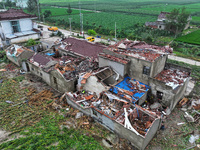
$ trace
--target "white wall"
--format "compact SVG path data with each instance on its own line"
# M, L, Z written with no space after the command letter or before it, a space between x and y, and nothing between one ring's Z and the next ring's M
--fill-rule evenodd
M34 34L32 35L24 36L12 39L11 39L10 43L12 44L13 43L19 43L28 41L30 39L38 39L40 36L38 34Z
M11 23L8 21L2 21L1 23L3 32L5 33L3 34L12 34L12 32Z
M29 31L32 30L32 20L30 19L20 19L19 21L21 32L25 31ZM12 34L12 30L11 21L2 21L1 23L4 34ZM17 21L16 19L15 21Z
M19 21L21 32L25 31L29 31L32 30L32 20L30 19L23 19L19 20Z

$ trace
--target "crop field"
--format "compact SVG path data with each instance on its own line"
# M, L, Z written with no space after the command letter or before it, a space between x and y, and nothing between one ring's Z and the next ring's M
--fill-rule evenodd
M80 0L83 16L83 20L84 26L92 25L92 23L96 27L102 26L102 28L107 28L112 29L114 28L114 24L116 21L118 29L127 29L134 26L134 24L139 23L143 24L147 21L156 21L158 16L161 11L165 11L170 12L172 9L186 7L186 10L191 13L192 17L191 25L192 24L200 25L200 0L178 0L180 1L168 0L167 2L163 0L122 0L124 1L116 0ZM49 6L53 6L66 7L70 4L72 8L79 9L79 0L68 0L66 3L66 0L40 0L41 5L46 7ZM60 10L55 8L51 8L52 12L52 19L56 19L56 20L60 19L69 20L66 17L66 8L59 8ZM78 24L80 22L79 15L78 16L79 10L73 10L71 17L74 23ZM97 11L99 13L90 13ZM85 11L86 10L90 10L91 12ZM54 17L58 15L60 17ZM43 10L42 11L46 10L46 8Z
M191 33L181 37L177 38L176 41L178 41L192 44L196 44L200 45L200 30L196 30L198 31L195 31Z
M100 13L91 13L83 14L84 22L83 21L83 26L87 26L87 25L99 27L100 26L103 28L115 29L115 22L116 22L118 29L122 29L132 27L134 24L139 23L144 23L146 20L153 21L157 18L155 17L147 16L138 14L136 15L130 15L119 13L106 13L104 12ZM80 16L78 15L71 15L70 17L72 18L72 22L78 24L80 21ZM63 20L63 19L68 22L69 21L68 17L64 16L60 16L58 17L52 17L53 19L58 20L58 19Z

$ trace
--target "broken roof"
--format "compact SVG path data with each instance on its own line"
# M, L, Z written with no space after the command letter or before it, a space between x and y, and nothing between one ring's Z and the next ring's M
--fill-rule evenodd
M167 15L171 14L168 12L161 12L158 17L159 20L167 19Z
M25 18L34 18L38 17L35 15L31 15L24 12L23 11L22 9L9 9L9 10L2 12L0 12L0 21L5 20L7 20L20 19Z
M83 56L88 57L86 56L90 57L97 58L99 53L101 53L105 47L101 45L88 42L87 41L74 38L67 38L62 41L62 46L61 44L60 48L73 52L74 52Z
M143 41L132 41L126 39L122 40L114 45L110 45L107 49L119 54L127 55L133 57L148 61L152 62L156 60L156 58L157 58L164 54L168 54L173 52L173 49L171 47L167 46L159 47L161 46L150 45Z
M129 100L130 101L132 101L134 103L138 101L149 89L149 86L146 85L134 79L131 79L131 78L127 76L128 77L125 77L123 81L122 81L116 85L112 87L111 87L109 91L110 91L120 96L121 97L122 97Z
M61 56L59 63L58 62L55 66L55 70L56 69L66 78L64 79L70 80L78 76L79 73L87 72L92 70L96 68L97 67L97 63L95 63L91 61L90 60L83 57L76 58L71 56L63 56L62 58Z
M34 53L32 50L25 47L13 44L14 45L12 45L6 49L8 55L11 55L17 57L18 57L21 53L26 52L32 53L30 52Z
M166 85L167 85L173 88L174 89L180 85L184 85L183 84L187 78L188 78L190 73L188 72L182 71L178 69L174 69L173 68L165 70L164 70L158 74L158 75L154 78L160 81L162 81L166 83Z

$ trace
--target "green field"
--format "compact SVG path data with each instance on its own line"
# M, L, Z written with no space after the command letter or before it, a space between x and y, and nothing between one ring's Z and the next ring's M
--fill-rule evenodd
M186 7L186 10L191 13L192 17L191 25L192 24L200 25L200 0L168 0L167 2L164 0L122 0L124 1L116 0L80 0L81 4L81 7L83 15L83 22L86 27L95 23L96 27L101 26L104 28L114 29L114 22L117 22L117 27L120 29L127 29L133 26L133 24L140 23L144 24L147 21L156 21L158 16L161 11L165 11L170 12L172 9ZM40 0L41 5L46 7L51 6L67 7L70 4L72 8L79 8L79 0ZM55 9L51 7L53 16L61 16L59 17L53 17L53 19L66 19L66 8L59 8L60 10ZM73 18L74 23L80 23L79 19L78 10L73 10L72 14L73 14L72 18ZM89 12L86 12L82 9L89 10L94 12L99 11L98 13L89 14Z
M83 15L84 20L83 25L84 26L93 26L97 27L100 26L103 28L115 29L115 21L118 29L123 29L131 27L135 24L138 23L145 23L145 20L153 21L157 18L155 17L148 16L137 14L139 15L130 15L119 13L108 13L104 12L100 13L88 13ZM80 16L78 15L71 15L72 21L73 23L78 24L80 23ZM56 20L60 19L61 20L65 19L63 20L69 21L68 17L64 16L61 16L57 17L50 17Z
M200 30L196 30L198 31L195 31L191 33L184 36L182 36L176 39L176 41L184 42L187 43L200 45Z

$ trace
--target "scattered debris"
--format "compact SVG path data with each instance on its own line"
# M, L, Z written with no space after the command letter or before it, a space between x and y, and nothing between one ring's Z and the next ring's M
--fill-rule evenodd
M194 122L195 121L193 117L186 112L185 111L186 116L185 114L184 116L188 122Z
M182 123L177 123L178 126L181 125L185 124L185 122L180 122Z
M192 145L195 141L199 139L199 135L191 135L189 141Z
M83 113L82 112L78 112L75 117L77 119L81 118L83 115Z

